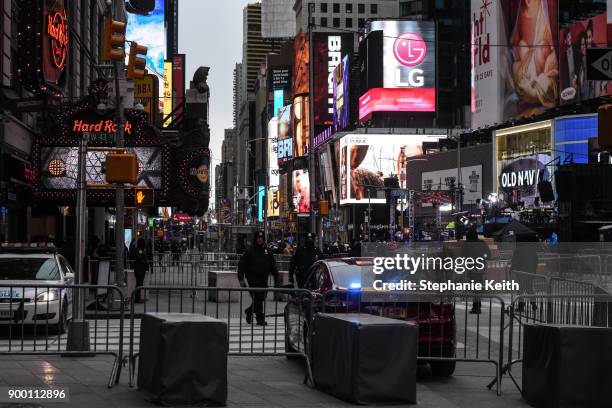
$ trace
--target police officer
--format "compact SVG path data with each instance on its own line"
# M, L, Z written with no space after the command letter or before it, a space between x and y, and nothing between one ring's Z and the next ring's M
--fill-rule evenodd
M298 286L299 288L303 288L310 268L316 261L323 258L323 254L321 252L315 245L315 237L313 233L308 233L303 247L299 247L291 259L289 271L289 279L290 283L294 284L294 276L296 277Z
M238 267L238 277L241 287L246 288L248 282L248 287L255 288L268 288L268 276L273 275L276 286L279 281L278 271L275 260L272 254L267 248L265 242L265 237L263 231L259 231L255 234L252 247L245 252L240 259ZM265 326L266 324L264 313L264 303L267 293L264 291L251 291L250 295L252 299L252 304L245 311L247 324L251 324L254 313L256 317L257 325Z

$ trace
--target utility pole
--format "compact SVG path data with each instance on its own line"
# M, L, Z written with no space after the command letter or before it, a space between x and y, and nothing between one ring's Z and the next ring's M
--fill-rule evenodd
M116 212L115 235L115 274L116 280L121 288L125 288L124 253L125 226L124 215L125 211L124 188L119 186L116 190L116 197L115 206ZM117 131L115 137L116 147L120 148L124 147L124 131L123 127L124 119L124 113L123 102L120 92L120 75L124 61L114 61L115 91L115 102L117 118ZM125 4L123 1L115 2L115 16L120 17L125 14Z
M314 203L316 199L315 164L314 163L314 133L315 129L314 116L314 59L313 36L313 28L312 15L315 10L315 3L308 3L308 26L309 48L309 134L308 165L309 173L310 195L310 232L316 235L317 231L316 214L314 208Z

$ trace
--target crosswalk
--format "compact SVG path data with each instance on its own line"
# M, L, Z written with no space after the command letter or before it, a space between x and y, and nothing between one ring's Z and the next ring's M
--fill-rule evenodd
M218 319L228 324L229 346L229 353L284 353L284 339L285 331L283 316L267 317L268 326L260 326L253 324L248 324L237 317L228 317ZM29 329L22 334L20 326L14 326L11 338L6 328L0 336L0 352L19 352L65 351L68 338L68 333L46 336L42 333L36 333ZM130 344L130 321L126 320L122 331L119 319L111 319L107 320L90 320L90 351L116 351L120 350L121 338L124 355L129 354ZM134 319L134 353L138 352L140 337L141 319Z

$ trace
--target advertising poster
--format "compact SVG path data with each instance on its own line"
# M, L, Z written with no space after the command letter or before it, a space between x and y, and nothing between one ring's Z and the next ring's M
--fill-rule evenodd
M300 33L294 39L294 55L293 78L293 95L309 94L309 46L308 33Z
M294 151L293 158L302 157L308 155L310 139L309 112L309 96L299 96L294 98L293 109L292 108L293 115Z
M185 54L177 54L173 56L172 64L173 63L172 75L173 95L173 106L179 107L183 103L185 98L186 77L186 58ZM177 117L181 115L183 111L183 107L177 110L176 115Z
M146 67L150 74L156 75L159 80L159 93L160 97L163 95L164 64L166 57L165 9L165 0L155 0L155 8L152 12L145 16L131 13L127 13L128 19L126 33L126 38L139 44L147 47L146 63ZM126 42L126 65L129 52L129 43ZM164 101L160 98L160 109Z
M472 46L471 59L472 64L471 97L472 128L484 127L501 122L503 99L501 85L501 72L500 60L505 48L498 46L506 43L500 0L471 0L471 42Z
M503 79L505 84L503 120L526 117L541 114L544 110L556 107L559 102L559 60L557 48L558 41L557 16L558 7L557 0L513 0L503 3L505 15L504 19L508 29L507 34L508 46L505 58L499 65L504 68Z
M310 184L308 171L304 169L305 170L294 170L292 174L292 180L293 186L292 190L293 198L293 209L300 215L308 215L310 211Z
M156 86L156 77L147 73L144 78L134 81L134 101L143 105L145 111L148 115L149 123L153 124L154 119L157 115L157 95L158 86Z
M268 156L269 186L279 186L279 172L277 151L278 135L278 121L275 117L269 121L268 128Z
M476 165L478 166L462 167L461 172L461 180L463 187L463 204L475 204L477 199L482 199L482 165ZM449 191L452 186L457 186L457 168L427 172L422 172L422 189L425 191Z
M278 117L278 111L281 107L291 103L290 99L292 90L291 87L291 74L292 66L277 66L269 69L269 87L272 91L273 97L273 108L272 117Z
M429 21L387 20L370 21L367 32L382 31L383 63L383 88L373 88L369 90L359 98L359 119L366 122L373 112L435 112L436 108L436 34L434 22Z
M277 152L278 164L279 166L284 164L293 159L293 138L291 114L292 105L288 105L279 109L277 140Z
M373 189L384 186L384 178L393 175L398 175L405 172L406 159L423 154L423 142L434 142L445 136L441 135L406 135L357 134L345 136L340 140L340 189L341 193L340 204L363 203L383 204L387 201L372 192L368 199L368 187Z
M43 15L45 28L45 32L42 37L43 73L46 82L55 85L59 84L67 59L69 48L69 23L66 8L63 0L51 2L47 1L42 2L44 6Z
M575 103L602 96L608 95L612 89L612 83L607 81L587 81L587 48L607 48L607 23L606 12L589 19L570 25L560 31L559 38L561 42L559 62L560 82L560 105Z
M345 56L340 64L334 69L333 76L333 126L338 132L349 126L350 117L349 94L349 57Z
M163 115L164 119L172 113L173 109L173 65L171 61L166 61L164 64L164 77L163 86L164 90L163 95ZM163 127L167 127L171 122L173 118L169 118L163 123Z
M333 82L333 73L335 69L342 61L344 57L353 52L354 42L354 33L324 33L318 32L314 34L313 42L314 70L314 91L315 99L314 104L315 108L314 114L315 126L320 128L332 126L333 102L333 95L334 91Z
M279 187L269 187L267 197L268 201L267 208L267 217L279 217L280 213L280 206Z

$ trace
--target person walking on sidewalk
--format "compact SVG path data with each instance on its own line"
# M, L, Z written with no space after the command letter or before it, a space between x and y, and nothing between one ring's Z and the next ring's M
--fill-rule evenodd
M149 268L149 256L147 252L147 247L143 238L139 238L135 246L131 249L130 259L133 265L136 282L136 287L140 287L144 285L144 281L146 273ZM141 290L137 290L135 297L135 303L144 303L144 301L141 297Z
M305 241L304 246L298 248L294 255L291 258L289 270L289 280L292 285L294 282L294 275L299 288L303 288L308 275L308 272L311 266L319 259L323 259L323 255L320 250L316 247L314 234L308 233Z
M271 252L266 248L265 237L263 231L259 231L255 233L252 247L245 252L240 259L238 266L238 278L241 287L260 288L267 288L269 275L273 275L275 286L279 284L279 276L275 260ZM247 324L252 324L252 319L254 313L256 317L257 325L265 326L264 303L267 293L266 291L251 291L252 304L245 311Z
M480 240L477 231L473 228L472 228L466 232L466 239L462 247L462 256L467 259L485 258L484 269L480 270L474 269L469 272L469 279L473 280L478 283L483 283L486 270L486 261L491 258L491 253L489 247L484 241ZM472 304L472 309L468 312L471 314L481 314L481 300L479 296L479 292L476 292Z

